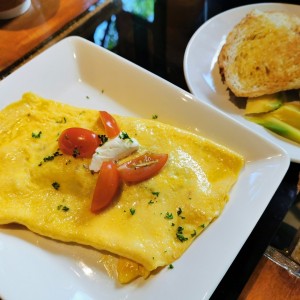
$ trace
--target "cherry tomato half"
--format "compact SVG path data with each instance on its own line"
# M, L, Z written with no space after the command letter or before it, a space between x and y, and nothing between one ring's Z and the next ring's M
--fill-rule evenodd
M104 161L102 164L99 172L97 181L93 196L91 207L91 211L94 213L98 212L109 205L115 196L118 190L120 183L120 177L115 163L111 161Z
M158 173L162 168L165 164L168 158L168 154L159 154L147 153L134 159L119 166L118 169L122 180L128 183L137 183L148 179L152 177Z
M104 111L100 111L100 117L105 129L105 134L106 134L108 138L113 138L117 136L120 132L119 126L118 125L116 121L108 112Z
M97 134L87 129L73 127L75 128L69 128L63 131L58 139L59 149L65 154L71 155L75 157L90 158L94 154L95 150L101 143L101 141Z

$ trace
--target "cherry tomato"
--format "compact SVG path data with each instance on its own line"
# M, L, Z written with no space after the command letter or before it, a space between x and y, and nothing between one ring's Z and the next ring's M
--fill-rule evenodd
M73 127L75 128L69 128L63 131L58 139L59 149L65 154L71 155L75 157L90 158L94 154L95 150L101 143L101 141L97 134L87 129Z
M115 196L118 190L120 183L120 177L117 168L116 164L112 161L104 161L102 164L99 172L97 181L93 196L91 207L91 211L94 213L98 212L109 205Z
M147 153L134 159L119 166L118 169L122 180L128 183L137 183L148 179L152 177L158 173L165 164L168 158L168 154L157 154Z
M104 111L100 111L100 117L105 129L105 134L106 134L108 138L113 138L117 136L120 132L119 126L118 125L116 121L108 112Z

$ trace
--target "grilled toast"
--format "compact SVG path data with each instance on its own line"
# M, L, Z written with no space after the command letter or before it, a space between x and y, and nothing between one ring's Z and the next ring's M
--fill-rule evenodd
M219 68L223 81L233 93L236 97L255 97L267 94L272 94L281 91L300 88L300 18L281 12L265 12L258 10L253 10L242 19L233 29L229 34L224 45L221 50L218 59Z

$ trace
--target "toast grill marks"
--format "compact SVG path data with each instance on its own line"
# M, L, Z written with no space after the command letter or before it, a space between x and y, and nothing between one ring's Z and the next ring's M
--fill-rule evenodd
M238 97L255 97L266 94L271 94L280 91L300 88L300 19L297 17L278 12L263 12L255 10L250 13L235 26L228 36L226 42L221 51L218 60L221 75L223 80L231 91Z

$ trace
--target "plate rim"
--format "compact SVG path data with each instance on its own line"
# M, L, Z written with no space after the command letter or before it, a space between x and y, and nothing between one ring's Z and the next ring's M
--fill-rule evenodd
M208 103L217 109L223 111L223 110L212 102L208 95L199 91L193 82L193 80L190 75L189 68L190 63L191 59L190 53L194 46L197 40L201 38L201 33L206 30L206 28L217 22L219 18L232 14L241 10L245 10L248 12L253 9L266 8L270 7L270 9L274 8L283 7L291 8L296 7L299 11L300 5L293 4L287 3L265 2L263 3L258 3L238 6L219 13L209 19L204 23L194 32L189 41L185 49L183 60L183 69L185 80L189 90L199 101ZM286 151L290 157L291 162L300 163L300 147L295 143L277 135L264 128L259 125L251 123L251 122L243 119L241 115L235 116L235 112L224 112L232 117L240 123L244 125L260 135L264 138L274 143ZM218 41L219 47L221 46L223 41ZM218 52L214 52L214 56L216 56ZM299 152L299 155L295 154L295 152ZM234 23L230 24L233 28ZM239 18L242 19L243 15Z

